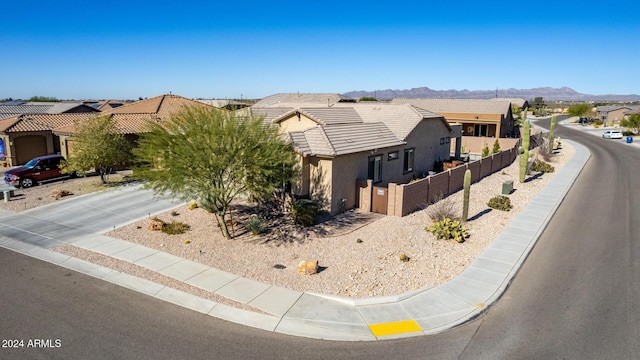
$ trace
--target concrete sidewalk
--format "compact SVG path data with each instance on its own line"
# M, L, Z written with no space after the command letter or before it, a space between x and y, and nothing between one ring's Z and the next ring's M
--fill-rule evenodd
M149 248L90 232L88 228L72 227L63 213L48 219L42 219L43 210L16 214L4 211L0 213L0 246L46 261L206 314L237 323L279 333L321 339L345 341L367 341L416 336L438 333L462 324L478 316L499 299L523 263L590 156L588 150L580 144L563 139L575 148L575 155L553 177L548 184L516 217L483 253L459 276L441 285L395 296L360 299L351 299L306 292L302 293L261 283ZM259 310L255 312L243 310L201 298L145 280L48 250L51 247L65 243L74 245L138 265ZM167 201L153 206L153 212L160 212L178 205ZM109 230L118 221L110 220L101 226ZM131 216L118 216L119 221L136 221ZM144 210L140 219L152 212Z

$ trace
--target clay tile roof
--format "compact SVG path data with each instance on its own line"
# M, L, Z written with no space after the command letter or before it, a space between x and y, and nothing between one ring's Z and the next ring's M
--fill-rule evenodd
M494 100L456 99L404 99L398 98L391 101L392 104L410 104L423 109L438 113L445 113L500 114L507 114L510 108L510 101L506 100Z
M147 124L148 120L157 121L167 120L171 115L189 106L197 106L208 107L208 105L176 95L171 95L158 96L117 107L99 114L99 116L111 116L116 120L116 125L121 133L126 134L131 134L140 133L148 131ZM54 133L69 135L76 133L75 125L73 123L54 128Z
M350 102L354 104L355 100L344 95L333 93L279 93L264 98L257 102L254 106L259 107L293 107L308 106L312 104L316 104L328 106L341 102Z
M361 103L355 104L338 104L335 106L351 106L366 123L373 123L382 122L395 134L398 139L403 140L408 136L423 119L433 118L445 121L442 115L406 104L394 104L374 102Z
M154 114L161 119L167 119L172 114L189 106L210 106L197 101L188 99L181 96L169 94L170 95L162 95L125 105L103 112L106 114Z
M7 133L25 132L44 131L49 131L57 127L68 125L91 116L91 113L69 113L67 114L32 114L22 115L7 119L3 119L0 123L0 131ZM5 122L8 126L3 126L1 122Z

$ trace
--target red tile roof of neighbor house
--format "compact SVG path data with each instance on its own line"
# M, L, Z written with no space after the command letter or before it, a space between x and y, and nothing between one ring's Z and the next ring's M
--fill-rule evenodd
M14 132L52 131L57 134L70 135L77 133L76 124L91 117L100 116L112 116L116 121L116 125L120 132L126 134L138 133L147 131L147 121L151 120L156 121L166 120L173 114L189 106L208 107L208 105L172 94L159 96L114 108L104 112L98 113L41 114L27 114L0 120L0 132Z
M58 127L69 125L93 115L93 113L69 113L67 114L26 114L0 120L0 132L9 133L43 131L48 131Z

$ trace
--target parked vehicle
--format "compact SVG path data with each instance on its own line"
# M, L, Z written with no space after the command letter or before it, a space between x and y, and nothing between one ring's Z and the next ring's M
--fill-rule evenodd
M595 121L594 120L593 118L579 118L578 123L582 124L583 125L591 124Z
M70 175L61 173L59 166L62 161L64 161L64 157L60 155L49 155L47 156L38 157L29 161L24 165L13 169L7 170L4 177L5 183L18 187L28 188L40 182L46 181L54 179L70 177Z
M619 131L613 130L608 130L604 132L602 136L603 138L612 139L621 139L623 138L623 134Z

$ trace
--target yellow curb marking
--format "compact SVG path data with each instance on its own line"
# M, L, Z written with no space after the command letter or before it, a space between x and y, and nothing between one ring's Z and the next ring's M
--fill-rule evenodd
M423 330L421 328L415 320L405 320L407 321L392 322L388 323L374 324L369 325L370 330L376 337L392 335L411 332L419 332Z

